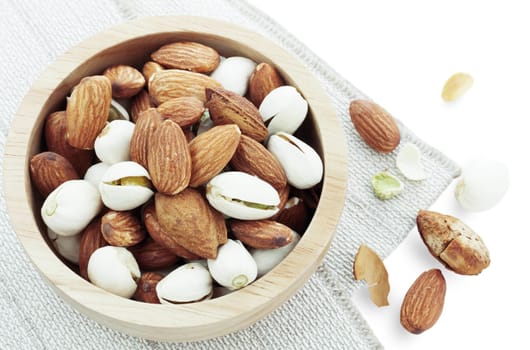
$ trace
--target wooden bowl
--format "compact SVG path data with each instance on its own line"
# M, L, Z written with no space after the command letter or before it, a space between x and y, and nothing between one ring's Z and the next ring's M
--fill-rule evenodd
M172 341L184 341L204 339L222 335L249 326L275 309L292 295L307 281L327 252L343 207L346 183L346 145L334 108L322 87L303 65L280 47L252 31L224 22L199 17L153 17L133 21L113 27L85 41L62 56L53 63L34 84L22 103L14 119L5 149L4 162L4 185L11 222L18 237L36 268L59 295L82 313L107 326L133 335L155 340ZM45 118L52 112L65 108L65 98L82 77L101 73L108 66L120 63L139 66L148 60L149 54L164 44L181 40L197 41L213 47L225 56L238 55L249 57L257 62L269 62L278 68L288 84L296 86L309 103L310 114L303 126L304 139L309 139L324 159L325 172L320 202L311 223L300 242L284 261L269 273L243 289L222 297L198 303L175 305L157 305L138 302L113 295L91 284L79 276L50 249L40 215L41 200L31 187L29 172L29 159L42 149L42 131Z

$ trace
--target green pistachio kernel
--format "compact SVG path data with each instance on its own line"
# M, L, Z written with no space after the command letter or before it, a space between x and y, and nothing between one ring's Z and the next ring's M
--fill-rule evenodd
M372 184L374 191L375 195L382 200L386 200L392 198L401 192L403 188L403 185L399 179L385 171L383 171L373 176L372 180Z

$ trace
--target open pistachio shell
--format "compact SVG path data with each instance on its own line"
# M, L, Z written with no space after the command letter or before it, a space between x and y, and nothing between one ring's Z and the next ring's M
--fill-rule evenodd
M208 298L212 293L212 279L207 269L201 263L189 263L179 267L165 277L157 284L156 288L157 296L162 304L184 303L198 301Z
M122 161L126 161L130 159L130 142L134 130L135 124L126 120L114 120L107 124L95 140L94 148L97 156L101 161L109 164L113 164Z
M256 263L250 254L240 241L236 241L228 239L227 243L219 247L216 259L208 259L208 266L211 275L216 282L225 287L231 290L239 289L249 284L255 280L257 276L257 267Z
M277 132L282 131L291 134L295 132L304 121L308 111L308 103L294 87L290 86L280 86L269 93L264 99L259 107L259 111L265 122L269 121L268 126L269 134L273 134Z
M216 70L211 74L211 78L219 82L226 89L234 92L242 96L246 94L249 79L256 66L256 63L248 58L238 56L234 56L222 60Z
M82 233L71 236L64 236L58 235L52 230L48 228L47 231L48 236L52 244L56 250L62 257L71 262L78 265L79 259L79 252Z
M271 249L254 249L250 251L250 252L256 263L258 268L258 276L262 276L271 270L281 262L292 250L300 240L300 235L293 230L294 239L287 245L279 248Z

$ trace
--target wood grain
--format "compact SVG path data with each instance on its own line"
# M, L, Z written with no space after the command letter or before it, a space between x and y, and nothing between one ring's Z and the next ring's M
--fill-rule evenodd
M280 47L253 32L229 23L197 17L154 17L137 20L116 26L85 41L66 53L48 68L34 85L23 101L14 119L5 149L4 162L4 188L11 222L18 237L39 272L65 300L81 312L101 323L129 334L155 340L172 341L198 340L223 335L248 326L268 314L291 296L307 281L327 252L343 207L347 174L346 147L344 137L331 102L319 83L303 65ZM43 226L39 213L39 204L29 182L29 159L39 151L42 129L45 117L63 106L65 97L83 76L102 73L109 65L128 64L140 69L151 53L162 45L179 40L196 41L212 47L225 56L239 55L248 57L258 62L266 62L276 66L287 83L297 87L310 104L310 116L301 129L324 159L325 171L322 194L314 218L300 242L289 256L272 271L248 287L223 297L199 303L180 305L161 305L147 304L118 297L96 287L83 279L60 260L49 247L42 233Z

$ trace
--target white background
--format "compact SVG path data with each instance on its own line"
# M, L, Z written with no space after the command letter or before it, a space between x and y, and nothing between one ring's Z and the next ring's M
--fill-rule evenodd
M471 158L481 156L501 161L509 167L511 179L509 191L500 204L485 212L469 213L460 209L453 195L454 183L430 209L459 217L481 235L489 248L492 262L490 267L477 276L461 276L447 270L431 257L415 230L385 261L391 279L390 307L378 308L371 303L367 290L362 290L354 296L356 303L378 338L387 349L429 349L530 348L529 311L529 224L524 220L530 216L528 203L530 182L529 162L530 108L530 10L524 1L346 1L330 0L322 1L250 0L254 5L271 16L332 66L343 76L402 121L420 137L462 165ZM406 291L420 273L432 267L441 268L447 282L447 291L443 313L434 327L420 335L409 334L400 326L399 315L401 303ZM460 101L449 105L440 99L441 87L449 76L459 71L468 72L474 77L475 85Z

